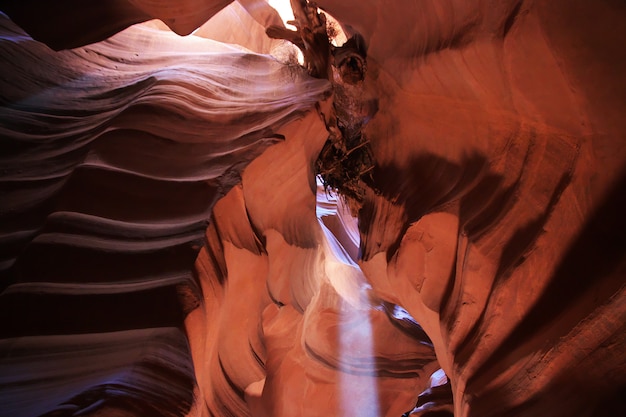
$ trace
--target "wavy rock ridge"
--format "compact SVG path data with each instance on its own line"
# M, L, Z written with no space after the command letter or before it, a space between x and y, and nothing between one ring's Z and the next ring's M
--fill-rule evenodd
M437 416L598 416L623 414L626 358L625 241L626 94L623 20L626 8L618 2L521 1L317 2L336 19L348 38L362 39L359 59L325 80L313 78L286 57L294 55L284 42L264 37L265 29L285 34L276 12L263 1L187 1L174 6L164 1L106 1L93 8L68 0L45 4L33 1L0 5L30 36L3 15L1 21L0 106L0 263L3 291L0 295L0 415L241 416ZM365 137L371 164L357 205L328 194L315 180L316 161L331 137ZM182 39L155 22L127 27L157 17L178 34L197 33ZM335 78L358 74L341 92Z

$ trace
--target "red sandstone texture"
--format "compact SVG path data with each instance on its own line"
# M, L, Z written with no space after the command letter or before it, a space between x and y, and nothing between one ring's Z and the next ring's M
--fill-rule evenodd
M0 295L0 416L356 416L600 416L625 414L622 395L626 387L626 223L626 53L626 7L622 2L546 1L318 1L318 6L336 19L347 37L359 34L367 48L367 72L350 92L358 103L370 103L363 132L375 163L355 220L343 200L327 192L315 180L316 160L328 137L328 115L345 103L333 82L311 77L289 57L294 52L286 42L265 37L265 28L283 25L265 1L104 1L93 5L75 1L1 3L0 72L0 267L3 291Z

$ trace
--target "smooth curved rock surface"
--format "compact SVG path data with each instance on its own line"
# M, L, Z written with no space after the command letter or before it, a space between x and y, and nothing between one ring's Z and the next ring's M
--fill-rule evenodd
M361 214L363 268L380 297L405 306L433 339L439 362L452 380L456 415L572 415L589 411L620 391L625 381L610 370L624 366L624 239L620 237L624 224L619 213L624 207L624 119L614 115L615 108L624 108L624 91L611 86L611 76L626 64L616 39L625 39L612 17L625 11L609 2L595 5L516 2L487 2L482 4L421 2L410 13L382 3L374 21L327 6L341 22L350 23L369 38L368 63L372 76L368 87L378 92L380 111L365 129L377 162L373 177L381 195L370 196ZM590 22L587 14L603 18L603 29ZM574 27L590 30L586 36L571 33ZM367 24L390 29L378 33ZM416 28L413 34L398 28Z
M282 25L265 1L230 2L191 0L174 7L167 2L106 1L89 10L70 1L19 3L0 7L36 38L57 49L96 44L55 53L3 18L1 48L0 170L3 290L0 295L2 403L10 404L10 415L144 415L156 392L167 391L157 409L162 415L217 416L437 416L598 416L623 414L625 389L626 163L626 57L624 53L626 7L620 2L510 1L317 2L338 21L348 36L358 33L367 44L367 73L352 93L378 105L362 131L376 163L358 217L315 182L315 161L329 135L325 124L333 102L329 83L306 76L301 68L282 59L292 54L285 43L260 36L266 27ZM157 17L180 35L200 28L194 37L179 38L154 21L105 38L132 24ZM450 383L429 379L441 367ZM53 388L41 382L46 375L59 381ZM246 49L210 41L199 36L237 44ZM30 394L42 400L28 405Z
M0 297L0 337L3 341L3 358L12 358L3 370L2 415L33 415L33 408L23 407L44 389L35 382L49 373L60 387L41 396L41 404L32 404L40 415L80 395L79 405L58 413L77 413L119 407L134 413L160 412L164 415L184 415L192 404L195 381L183 320L187 312L197 307L202 298L193 268L214 203L240 180L241 170L267 147L284 139L277 131L283 125L302 116L313 104L326 95L327 83L310 78L299 68L284 65L267 55L197 37L184 38L149 26L132 27L102 43L57 53L30 38L3 15L2 20L2 106L0 110L2 263L2 293ZM132 369L141 369L144 358L132 352L137 343L154 350L154 362L144 379L134 379ZM38 363L46 361L50 343L56 343L58 370L47 371ZM149 330L163 328L174 334L165 340ZM163 390L170 392L160 402L149 399ZM33 383L32 391L18 388ZM126 389L106 388L123 384ZM129 333L118 341L119 332ZM141 401L151 405L147 412ZM14 399L16 389L23 395Z

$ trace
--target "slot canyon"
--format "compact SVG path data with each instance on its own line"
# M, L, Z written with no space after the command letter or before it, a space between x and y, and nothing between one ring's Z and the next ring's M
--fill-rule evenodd
M0 0L0 417L601 417L626 415L626 2L619 0L285 0L99 0Z

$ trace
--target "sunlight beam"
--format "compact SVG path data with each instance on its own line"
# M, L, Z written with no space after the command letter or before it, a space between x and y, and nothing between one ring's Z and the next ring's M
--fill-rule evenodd
M339 392L341 416L380 417L379 396L376 377L376 361L374 353L373 333L370 315L372 308L367 294L371 289L353 255L360 245L357 220L350 216L350 211L341 201L325 191L318 177L317 205L316 212L319 223L324 233L325 270L328 279L341 299L339 322Z

